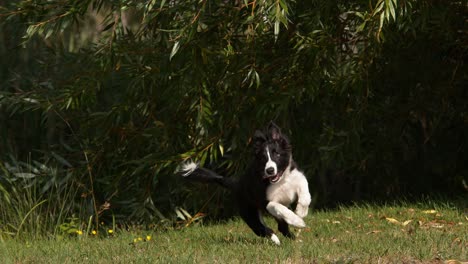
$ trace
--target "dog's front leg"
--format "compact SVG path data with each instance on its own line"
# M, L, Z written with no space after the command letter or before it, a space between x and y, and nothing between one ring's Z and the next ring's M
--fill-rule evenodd
M295 209L295 213L300 217L303 218L307 216L308 212L308 208L311 202L311 196L309 192L307 180L306 182L305 177L303 181L302 181L298 191L298 201Z
M310 195L307 197L302 198L304 199L299 198L298 202L295 209L295 213L300 217L303 218L307 216L308 212L308 208L311 201Z
M276 218L278 219L282 219L287 223L290 225L300 228L304 228L306 226L304 220L303 222L302 218L297 215L292 211L290 210L285 206L279 203L275 202L269 202L266 207L267 211Z

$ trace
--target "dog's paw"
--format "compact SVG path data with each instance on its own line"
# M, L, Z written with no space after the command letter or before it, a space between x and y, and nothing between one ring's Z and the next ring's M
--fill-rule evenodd
M306 226L306 225L303 219L296 215L292 215L294 216L287 217L283 219L290 225L299 228L305 228Z
M193 173L198 167L199 165L196 163L192 161L189 161L182 164L180 170L179 168L179 172L182 176L186 177Z
M281 244L279 238L274 234L272 234L270 238L271 238L271 239L275 244L279 246Z
M308 212L308 207L304 206L302 206L298 204L295 211L296 215L297 215L301 218L303 218L307 216Z
M292 226L300 228L304 228L306 226L305 223L302 218L297 215L292 211L283 205L276 202L269 202L266 208L268 212L276 218L278 219L282 219L288 224Z

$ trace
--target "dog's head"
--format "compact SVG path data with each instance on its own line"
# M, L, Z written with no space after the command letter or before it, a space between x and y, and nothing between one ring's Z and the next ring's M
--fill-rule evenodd
M273 184L279 182L282 178L285 171L288 170L291 163L291 146L288 140L281 132L280 128L272 122L271 122L267 128L266 132L256 131L253 140L253 144L255 152L256 162L258 168L261 172L263 179L268 181Z

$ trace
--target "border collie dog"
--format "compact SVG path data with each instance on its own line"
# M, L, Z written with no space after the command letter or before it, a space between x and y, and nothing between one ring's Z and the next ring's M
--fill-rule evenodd
M270 228L265 225L261 215L265 210L272 215L278 224L278 230L285 236L289 238L295 238L289 229L289 225L302 229L306 226L303 218L308 214L308 207L311 201L307 180L303 173L299 171L292 157L292 148L287 138L281 133L280 128L271 122L265 132L256 131L252 140L255 156L248 171L237 180L222 177L213 171L200 167L192 161L183 164L180 173L188 179L203 182L214 182L233 191L237 200L240 215L257 236L268 237L276 244L280 246L280 240ZM290 208L293 204L297 204L293 212Z

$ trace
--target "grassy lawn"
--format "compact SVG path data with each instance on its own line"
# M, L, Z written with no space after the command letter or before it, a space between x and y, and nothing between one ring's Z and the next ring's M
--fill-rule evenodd
M10 239L0 241L0 258L3 263L429 263L456 263L468 261L467 251L468 245L468 218L463 208L447 204L413 204L396 206L360 206L346 207L332 211L312 211L306 219L308 227L296 233L298 237L294 242L279 235L282 245L278 247L268 240L256 237L240 219L212 225L195 224L187 228L177 230L155 231L129 231L115 230L113 234L98 238L84 235L62 239L46 239L42 240ZM272 219L266 219L269 225L276 228Z

